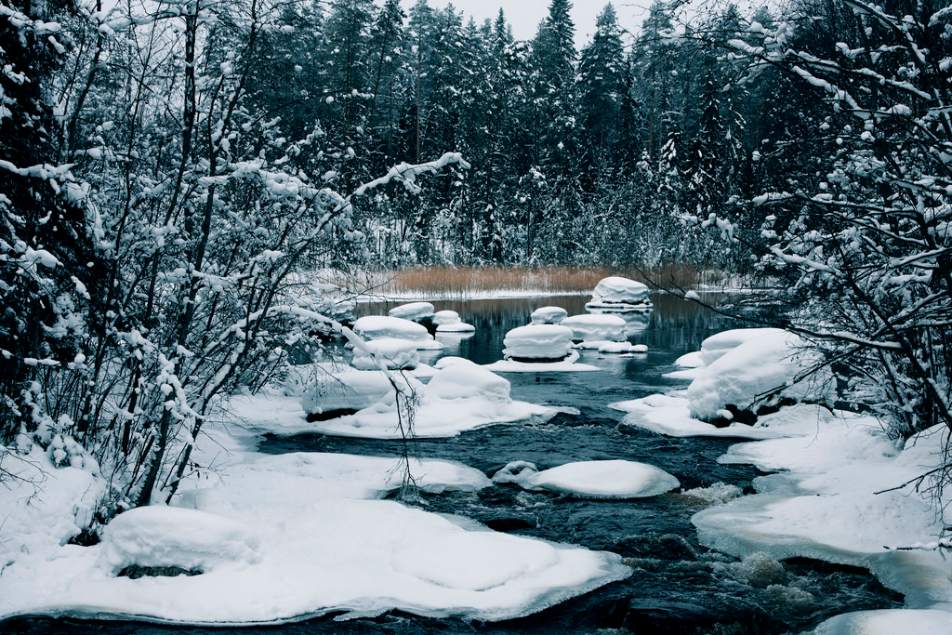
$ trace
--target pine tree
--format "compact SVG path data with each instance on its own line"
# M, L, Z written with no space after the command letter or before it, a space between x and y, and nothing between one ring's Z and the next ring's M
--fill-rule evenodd
M596 31L592 42L582 50L579 72L579 96L584 151L583 172L593 178L604 167L617 165L616 151L620 149L622 142L619 132L622 121L622 110L628 100L627 92L625 54L613 5L607 4L598 18Z

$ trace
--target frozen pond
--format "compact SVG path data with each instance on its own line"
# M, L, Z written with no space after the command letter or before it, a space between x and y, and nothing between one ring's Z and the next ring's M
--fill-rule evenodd
M734 441L717 439L674 439L618 424L624 414L607 408L607 404L686 386L686 382L664 378L680 355L699 348L703 338L732 326L728 320L670 296L653 296L654 311L629 316L629 343L647 345L649 352L626 357L583 350L579 362L600 367L600 372L507 374L513 398L540 404L576 408L580 414L561 414L544 426L497 426L465 432L454 438L418 440L410 446L415 457L457 460L490 476L513 461L529 461L542 470L577 461L626 460L651 464L677 477L683 490L701 490L696 497L675 493L637 500L589 500L502 484L475 492L424 495L420 503L428 511L471 517L496 530L619 553L636 569L632 576L524 619L484 624L392 613L375 618L338 622L329 617L279 627L228 629L170 627L122 622L85 622L69 620L18 620L0 625L0 630L27 633L223 633L595 633L602 629L623 629L635 633L798 633L842 611L901 607L901 597L884 589L864 570L805 560L779 562L755 555L742 562L699 546L690 518L721 495L748 489L758 472L753 466L717 464L716 460ZM584 313L585 296L566 296L528 299L433 303L436 310L451 310L477 329L472 337L440 336L444 350L420 353L429 364L444 355L463 356L483 365L500 360L505 332L528 323L531 312L543 306L563 306L570 316ZM401 452L401 442L307 435L264 438L259 448L267 453L322 452L389 456ZM361 305L361 314L385 315L391 305Z

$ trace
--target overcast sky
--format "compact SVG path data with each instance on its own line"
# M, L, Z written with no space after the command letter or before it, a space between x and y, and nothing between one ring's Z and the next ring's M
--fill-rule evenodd
M495 19L500 7L504 10L508 21L512 26L514 38L522 40L531 39L535 35L539 22L548 15L549 0L453 0L452 3L457 10L464 12L466 21L471 15L479 23L488 18ZM572 17L576 27L576 47L580 48L589 42L595 30L596 18L609 0L573 0ZM613 3L621 26L633 32L638 29L653 0L621 0ZM449 0L427 0L430 6L441 9L451 2ZM401 0L405 11L409 9L417 0Z

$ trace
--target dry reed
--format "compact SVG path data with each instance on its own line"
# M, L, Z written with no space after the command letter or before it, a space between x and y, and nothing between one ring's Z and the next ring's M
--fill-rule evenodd
M664 265L650 270L641 270L614 268L591 268L558 266L534 268L518 267L491 267L479 268L442 266L420 267L392 272L378 272L362 275L361 290L384 296L392 295L397 296L417 295L429 297L464 297L475 294L515 292L521 293L536 292L546 294L569 293L589 293L601 279L610 276L620 276L643 282L654 288L677 289L693 289L707 287L723 287L728 285L728 278L719 272L707 271L700 272L692 265Z

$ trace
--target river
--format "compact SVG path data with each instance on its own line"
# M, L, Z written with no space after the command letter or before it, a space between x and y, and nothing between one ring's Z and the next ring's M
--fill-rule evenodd
M477 492L424 495L417 503L428 511L466 516L501 531L618 552L635 569L632 576L523 619L493 623L426 618L393 611L377 618L337 621L331 616L283 626L214 629L155 625L129 622L21 619L0 624L0 632L59 634L274 633L410 634L415 633L658 633L738 635L799 633L840 612L902 607L902 597L884 588L866 570L801 559L778 562L764 556L740 561L698 545L690 516L710 503L678 493L630 501L584 500L500 485ZM584 351L579 361L601 367L601 372L507 374L514 399L578 409L579 415L562 414L543 426L497 426L464 433L455 438L414 441L410 447L415 456L457 460L491 475L511 461L531 461L541 469L581 460L624 459L650 463L677 476L684 490L730 484L750 493L756 468L716 463L733 441L712 439L672 439L620 424L623 415L606 407L610 403L683 387L685 382L664 378L679 355L698 349L703 338L733 326L730 320L672 296L656 295L654 311L630 318L629 341L649 346L646 354L627 357ZM531 311L545 305L563 306L570 315L584 313L585 298L577 296L435 302L436 310L453 309L477 329L472 338L444 337L444 352L424 358L431 363L441 355L459 355L484 364L500 359L505 332L527 323ZM305 434L288 437L269 436L261 440L260 451L271 453L311 451L374 455L399 454L401 443ZM390 305L360 305L359 314L385 314Z

